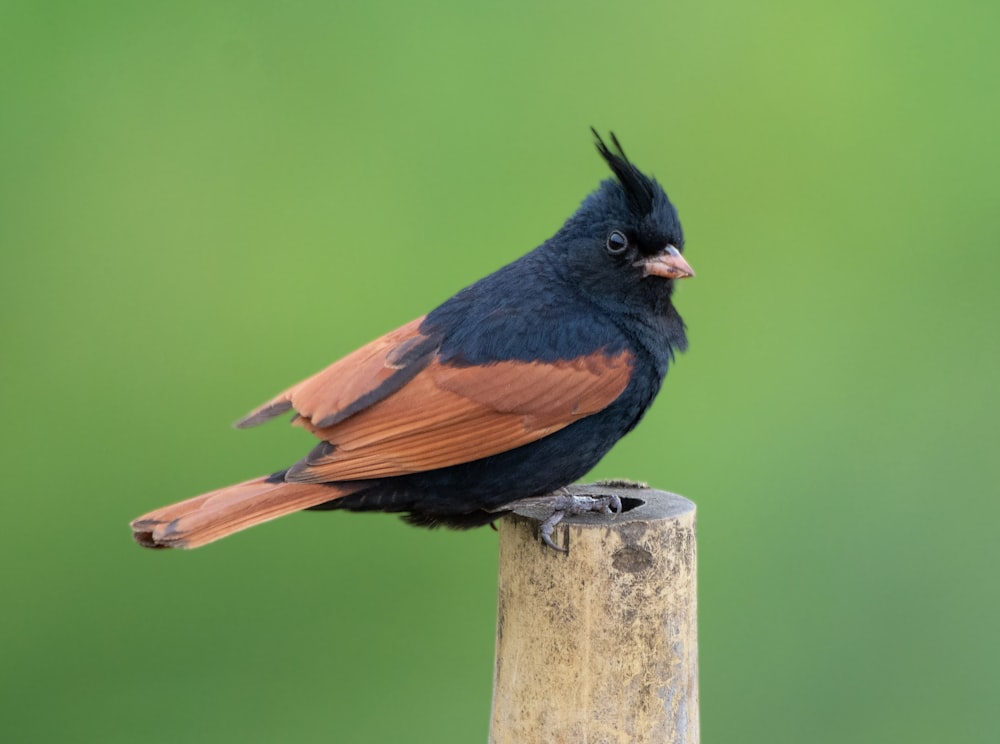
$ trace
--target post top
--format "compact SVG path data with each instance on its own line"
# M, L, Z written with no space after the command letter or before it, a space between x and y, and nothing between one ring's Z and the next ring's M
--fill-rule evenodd
M609 518L619 522L670 520L694 513L696 509L695 503L680 495L621 480L599 482L591 484L578 484L567 487L569 494L576 496L596 496L617 495L622 501L622 514L612 516L592 512L566 517L560 524L591 525L605 523ZM552 509L544 504L524 503L514 508L511 513L542 522L551 515Z

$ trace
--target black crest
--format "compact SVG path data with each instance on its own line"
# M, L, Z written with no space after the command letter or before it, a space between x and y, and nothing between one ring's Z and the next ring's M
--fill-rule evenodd
M635 167L628 159L614 133L610 133L611 142L617 152L612 152L595 129L591 129L597 141L596 146L598 151L605 160L619 182L631 207L639 214L649 214L652 210L655 189L651 180Z

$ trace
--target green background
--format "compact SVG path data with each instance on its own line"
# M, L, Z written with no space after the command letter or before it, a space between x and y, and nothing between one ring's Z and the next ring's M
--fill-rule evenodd
M590 475L642 478L699 503L701 696L704 739L721 742L997 742L1000 594L997 320L1000 8L996 2L385 3L49 3L0 1L0 464L3 470L0 554L0 730L7 741L420 741L483 742L488 724L494 634L496 537L490 530L426 533L385 515L300 514L191 554L140 551L129 539L127 520L149 508L287 465L312 446L307 434L279 425L238 433L228 423L282 388L414 316L547 238L606 174L587 127L617 131L632 159L665 183L687 227L687 255L699 274L677 293L692 339L648 418Z

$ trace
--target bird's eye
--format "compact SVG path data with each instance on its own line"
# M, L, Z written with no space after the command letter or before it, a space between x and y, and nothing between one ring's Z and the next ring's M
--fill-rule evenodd
M626 237L622 232L615 230L609 234L606 245L608 253L612 255L620 255L628 248L628 241Z

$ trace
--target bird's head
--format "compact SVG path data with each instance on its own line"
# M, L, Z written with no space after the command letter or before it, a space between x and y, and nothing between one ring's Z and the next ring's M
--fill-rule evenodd
M694 272L682 255L684 245L683 234L676 210L657 181L645 175L629 161L614 133L610 137L613 151L595 131L597 149L616 178L602 181L599 188L588 196L560 232L565 240L559 241L567 250L564 259L574 282L589 294L620 299L646 297L669 297L675 280L694 276Z

